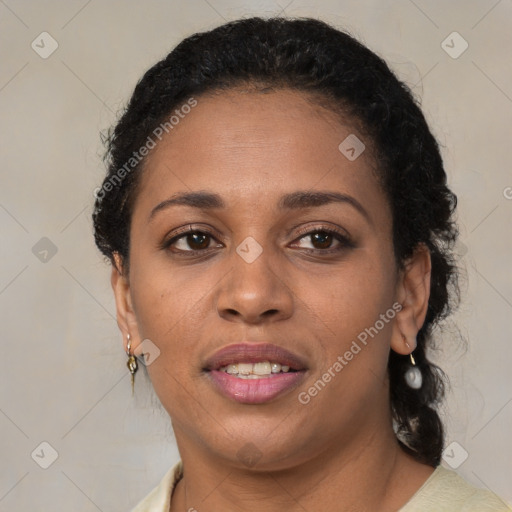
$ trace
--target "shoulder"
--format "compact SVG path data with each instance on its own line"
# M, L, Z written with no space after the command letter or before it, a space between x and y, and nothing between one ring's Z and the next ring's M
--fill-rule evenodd
M503 512L512 511L506 502L490 491L474 487L455 472L439 465L429 478L405 506L401 508L399 512L425 512L429 511L442 512Z
M181 460L167 471L158 485L140 502L133 508L131 512L169 512L171 497L174 488L183 475L183 469L182 462Z

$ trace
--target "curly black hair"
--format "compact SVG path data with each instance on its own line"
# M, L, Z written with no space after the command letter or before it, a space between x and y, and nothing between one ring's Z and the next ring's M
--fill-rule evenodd
M96 244L115 266L114 253L120 255L124 272L128 269L130 240L129 235L132 206L145 160L132 159L176 108L203 94L216 93L242 86L285 88L303 92L328 108L349 115L372 143L379 179L391 207L393 224L393 246L397 267L402 269L417 247L424 244L430 251L432 264L431 289L426 319L418 334L415 360L423 375L423 384L419 390L405 385L404 378L409 363L408 358L391 351L388 364L390 383L390 404L397 438L402 448L421 462L434 466L439 465L444 442L444 429L437 410L444 394L445 375L427 357L426 351L433 343L432 329L453 310L458 295L457 272L452 250L458 234L453 215L457 202L456 197L449 188L438 144L431 132L420 107L407 85L398 80L383 59L348 34L322 21L309 18L264 18L254 17L227 23L209 31L192 35L184 40L162 60L148 70L136 86L130 101L115 127L110 129L104 139L108 171L95 203L93 217Z

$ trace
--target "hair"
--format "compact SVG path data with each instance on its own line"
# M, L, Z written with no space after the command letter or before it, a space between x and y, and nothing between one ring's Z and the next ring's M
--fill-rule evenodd
M444 429L437 410L444 394L444 373L427 358L426 350L433 345L433 328L452 311L458 296L457 273L452 251L458 232L453 216L458 201L449 188L438 144L431 132L419 105L407 85L397 79L384 60L348 34L318 20L307 18L253 18L229 22L209 31L195 34L185 39L163 59L148 70L137 84L130 100L118 122L103 139L106 146L105 161L108 168L101 195L97 195L93 215L96 244L115 266L114 254L119 254L124 272L128 269L130 241L129 234L132 208L145 158L112 187L114 177L119 178L119 171L144 144L153 132L173 110L194 96L225 91L241 86L285 88L301 92L323 104L332 111L343 112L362 128L375 156L376 172L391 207L392 217L393 248L398 269L403 268L418 246L427 246L431 256L431 288L426 319L418 334L414 357L423 377L421 389L413 389L406 385L404 376L410 364L408 358L391 351L389 356L390 404L396 435L400 446L419 461L434 466L439 465L444 442Z

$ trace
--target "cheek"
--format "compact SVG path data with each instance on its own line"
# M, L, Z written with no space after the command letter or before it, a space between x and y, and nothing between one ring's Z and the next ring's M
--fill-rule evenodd
M394 283L395 269L393 260L362 252L351 263L331 271L328 278L317 276L307 276L308 286L302 289L301 297L308 309L314 313L310 317L314 322L317 339L322 348L322 353L307 386L303 390L305 398L310 400L308 407L311 413L325 415L325 409L329 409L331 417L325 423L325 427L334 429L345 420L347 410L355 415L359 411L366 412L380 400L386 403L387 362L389 353L389 342L393 321L397 312L393 309L395 287ZM341 404L339 408L332 409L332 404Z
M331 331L331 335L338 339L342 342L354 337L360 332L371 325L392 306L395 289L395 271L394 264L391 258L383 258L382 252L358 249L346 261L336 267L324 268L316 272L310 272L301 271L297 273L295 281L296 285L295 290L300 299L318 318Z
M169 371L175 375L181 365L179 363L188 357L187 353L195 344L191 342L196 334L196 326L201 325L198 315L200 310L194 306L201 297L200 283L196 280L184 280L183 275L173 270L167 265L161 263L159 259L135 250L131 260L130 279L132 298L140 339L150 339L160 350L159 360L153 365L148 366L148 371L152 379L159 372ZM175 356L179 353L180 357Z
M206 279L201 279L197 272L191 272L190 267L181 268L171 262L164 251L149 249L155 244L155 240L147 239L142 233L134 233L132 239L141 241L135 244L130 255L130 281L133 301L141 336L163 340L167 340L174 329L182 328L184 319L191 318L197 313L197 309L193 307L204 294L204 290L207 285L208 274L201 271L202 276ZM193 321L189 326L197 325Z
M133 260L132 293L140 339L149 339L158 347L159 355L147 368L150 379L155 392L166 409L178 422L182 411L187 411L186 418L194 416L196 411L190 404L190 393L194 388L190 381L197 373L196 369L198 342L204 321L204 314L201 310L201 296L203 295L200 280L184 280L183 276L164 268L159 268L156 264L138 268ZM196 422L202 420L198 417L190 420Z
M349 410L354 411L359 410L363 404L373 403L375 397L381 396L385 389L391 330L395 312L393 308L395 288L394 284L395 268L392 258L382 258L382 254L361 250L351 262L332 271L329 279L310 279L309 293L302 292L304 300L322 321L316 323L321 326L324 336L317 337L324 351L310 381L315 382L319 379L328 379L330 383L326 387L316 405L332 403L344 403L339 416L334 415L333 419L342 421L343 411ZM324 286L318 287L320 281ZM312 286L316 280L317 286Z

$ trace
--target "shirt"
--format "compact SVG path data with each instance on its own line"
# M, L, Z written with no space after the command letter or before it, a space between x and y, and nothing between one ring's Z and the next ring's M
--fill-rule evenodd
M506 503L490 491L475 488L455 472L440 465L435 470L408 502L397 512L508 512L512 510ZM183 477L183 466L181 460L175 466L168 470L159 484L134 508L131 512L169 512L172 492L176 484Z

